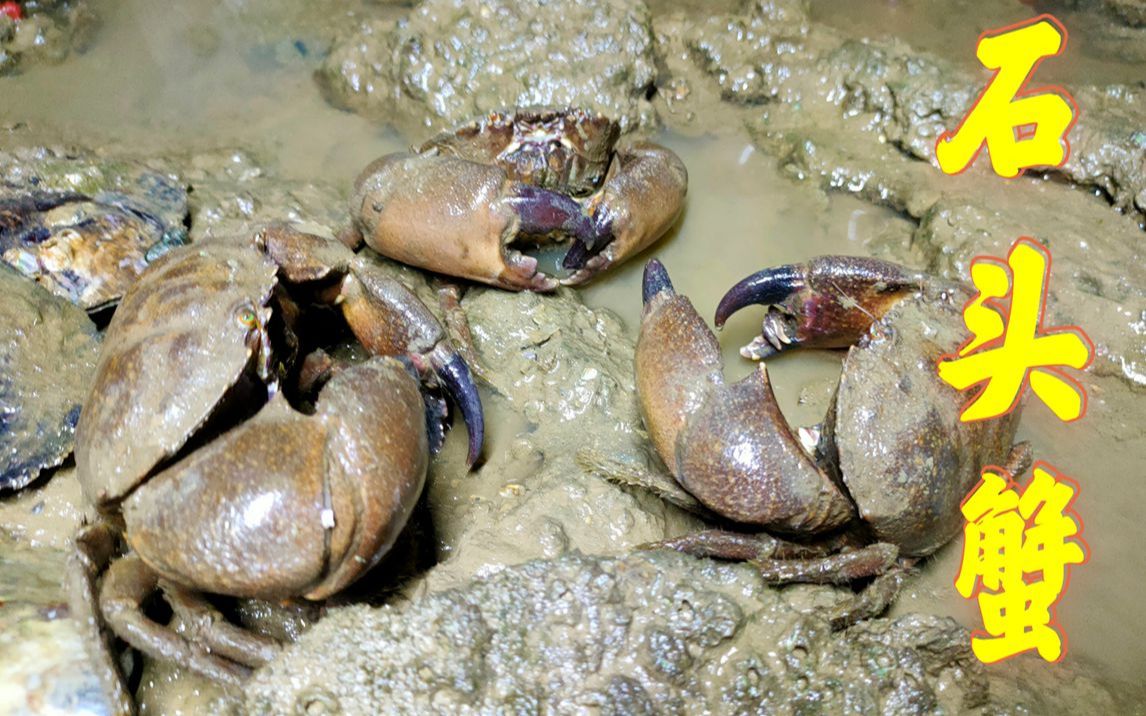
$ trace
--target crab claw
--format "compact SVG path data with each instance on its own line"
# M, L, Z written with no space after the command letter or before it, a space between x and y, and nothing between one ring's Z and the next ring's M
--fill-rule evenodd
M479 394L469 368L464 360L454 349L443 342L438 345L430 354L430 362L441 384L460 412L467 427L468 439L467 466L472 468L481 454L484 436L484 416Z
M342 311L355 336L371 354L399 357L408 361L425 385L443 388L456 405L466 424L469 437L467 463L471 468L479 457L484 438L484 418L479 394L468 366L448 339L441 325L424 303L401 282L383 273L377 264L348 254L340 298Z
M760 360L794 346L835 348L851 346L893 305L906 295L921 289L924 277L897 264L872 258L837 256L816 257L803 264L791 264L762 270L744 279L727 292L716 309L715 324L720 328L730 316L745 306L757 304L768 306L760 335L740 351L745 357Z
M688 183L687 170L678 156L667 148L649 142L638 142L617 151L615 169L600 190L590 198L588 206L593 219L593 230L589 237L574 236L574 244L565 256L562 266L575 272L560 281L564 285L580 285L610 266L638 253L664 235L675 222L683 209Z
M403 263L512 290L552 291L559 285L557 280L539 271L537 261L511 245L523 232L539 237L564 230L591 231L579 204L565 195L513 181L500 167L437 154L390 154L368 165L356 182L350 211L367 244L378 253Z
M825 471L804 451L780 412L764 367L732 386L724 383L719 345L688 299L676 293L663 265L653 259L646 267L643 286L644 308L636 355L636 380L643 418L656 451L679 483L707 507L736 521L788 532L817 532L841 527L852 518L853 506Z
M668 149L646 142L616 151L611 173L595 194L580 200L566 192L529 183L497 164L474 161L439 150L388 155L367 166L356 182L351 208L357 228L375 251L406 264L514 290L552 291L562 284L579 285L608 266L640 251L665 233L681 212L688 176L680 159ZM524 253L517 244L544 242L552 240L573 242L561 263L572 274L560 280L539 270L537 259Z

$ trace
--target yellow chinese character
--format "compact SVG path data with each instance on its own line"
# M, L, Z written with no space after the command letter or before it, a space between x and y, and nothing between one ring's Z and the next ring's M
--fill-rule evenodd
M1028 237L1021 237L1012 246L1006 264L994 257L977 257L971 264L971 278L979 293L964 308L964 320L973 337L959 349L957 356L943 356L938 365L939 378L961 391L985 381L987 386L968 403L960 417L965 422L993 418L1007 413L1016 406L1027 384L1060 419L1070 422L1085 414L1086 392L1080 384L1061 370L1060 366L1082 369L1089 365L1093 356L1093 344L1085 333L1076 326L1041 328L1051 258L1048 251ZM1010 295L1009 312L992 303Z
M1033 166L1061 166L1069 156L1069 144L1065 138L1077 116L1075 101L1064 89L1048 87L1018 95L1043 58L1059 54L1065 46L1067 35L1065 28L1051 15L1042 15L1029 21L982 34L975 52L982 65L997 72L955 132L946 132L939 137L936 146L936 157L942 171L948 174L959 174L972 163L985 142L988 148L993 170L1001 176L1010 178Z
M1086 562L1086 544L1080 539L1067 539L1081 534L1082 522L1069 509L1078 487L1068 478L1052 475L1053 467L1041 462L1035 465L1034 475L1020 497L1006 472L997 474L986 469L978 486L965 500L961 508L966 521L963 558L954 586L965 599L977 595L987 637L979 630L972 637L972 650L981 661L989 664L1031 649L1048 661L1059 661L1064 653L1063 639L1055 627L1053 607L1067 584L1067 566Z

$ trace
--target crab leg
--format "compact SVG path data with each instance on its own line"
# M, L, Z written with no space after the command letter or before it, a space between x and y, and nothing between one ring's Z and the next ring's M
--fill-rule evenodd
M246 667L214 655L206 648L185 639L164 626L150 620L143 612L143 604L157 589L158 576L137 557L132 555L113 562L107 572L100 593L100 605L104 618L111 628L132 646L144 652L179 664L217 682L235 686L240 685L251 672Z
M831 608L824 610L833 630L842 630L861 621L877 617L884 613L896 599L910 570L910 560L902 560L899 566L892 566L878 576L858 594Z
M707 507L736 521L792 533L822 532L841 527L852 519L854 507L833 481L800 446L780 412L764 367L732 386L723 382L719 347L714 336L686 298L676 294L663 266L655 259L646 266L644 285L645 306L636 355L637 384L642 413L654 447L679 483Z
M791 559L775 558L751 561L760 572L764 581L770 584L805 583L828 584L847 584L859 579L875 576L885 572L894 565L898 556L898 548L888 543L875 543L856 550L839 552L825 557L802 559Z
M417 296L399 281L385 274L369 261L357 256L340 243L300 231L288 225L274 225L263 230L258 237L259 246L273 259L287 279L294 282L317 281L342 276L337 300L349 325L357 338L374 355L406 358L414 366L422 379L440 384L461 412L469 433L468 463L472 466L479 456L484 437L484 421L480 398L466 362L451 343L434 315Z
M645 549L670 549L695 556L749 562L757 568L766 583L779 585L793 583L845 584L863 578L882 574L895 564L898 557L898 549L889 543L875 543L856 548L849 545L847 538L811 544L802 544L780 539L764 533L750 534L713 529L645 545ZM832 551L842 546L842 551Z
M66 580L69 612L83 633L83 640L88 657L95 669L97 679L116 716L124 716L135 712L120 666L112 656L111 633L103 626L104 622L98 608L99 600L97 585L98 576L106 569L117 549L115 532L105 522L81 527L74 539L74 550L67 561Z
M737 311L749 305L759 304L768 306L760 335L740 351L745 357L760 360L795 346L833 348L852 346L897 300L922 287L923 277L894 263L863 257L826 256L814 258L805 263L785 265L760 271L744 279L726 293L716 310L715 323L719 328Z
M828 546L819 544L807 545L786 541L764 533L746 533L717 529L711 529L644 545L644 549L670 549L698 557L715 558L736 561L752 561L802 559L825 556L828 552Z
M247 631L232 624L199 593L185 589L164 579L159 583L167 602L182 621L188 639L205 646L210 652L253 669L270 662L280 651L280 646L274 639Z

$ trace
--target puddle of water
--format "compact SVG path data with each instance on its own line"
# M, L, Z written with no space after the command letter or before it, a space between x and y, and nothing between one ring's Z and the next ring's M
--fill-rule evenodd
M678 292L687 295L710 326L717 303L729 287L759 269L803 260L821 254L866 254L864 243L887 229L908 232L909 223L895 213L840 194L826 199L819 191L784 178L770 158L759 155L745 139L734 137L691 139L668 136L659 139L680 155L689 170L689 194L686 212L673 234L581 291L590 306L607 308L619 314L635 338L641 314L641 278L645 262L655 256L665 264ZM798 405L798 396L804 385L833 382L838 376L841 353L812 351L783 355L769 362L770 373L781 408L795 424L819 423L826 405L820 402ZM728 379L736 379L754 369L755 364L739 356L739 348L759 333L763 309L745 309L728 321L719 335Z
M251 149L285 178L331 181L347 185L372 158L407 146L395 133L358 115L333 109L320 95L312 77L325 44L313 8L308 16L305 3L287 3L269 10L273 18L245 16L242 7L203 0L180 3L158 10L145 0L129 0L100 4L103 23L92 48L58 66L36 66L23 76L0 78L0 123L17 121L57 129L82 147L125 143L135 151L166 154L239 145ZM277 15L290 15L293 8L292 22L272 19Z

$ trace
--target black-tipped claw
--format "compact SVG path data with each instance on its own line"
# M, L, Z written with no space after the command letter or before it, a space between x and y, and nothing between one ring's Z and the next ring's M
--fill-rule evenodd
M480 456L484 439L484 416L479 394L468 366L458 353L439 346L431 355L431 363L437 376L445 390L459 410L467 427L469 441L467 459L467 466L472 467Z
M572 245L561 262L566 270L579 270L612 240L611 223L595 219L587 214L580 203L568 195L527 184L516 184L508 200L519 217L519 233L523 235L544 237L552 234L562 234L573 239Z
M614 239L611 219L605 218L603 214L599 213L584 225L579 227L580 232L574 232L574 240L571 247L563 259L562 266L568 270L578 270L584 268L589 259L598 254Z
M749 276L738 283L725 294L717 308L714 322L717 327L722 327L728 318L740 309L750 305L773 305L781 302L804 285L803 272L796 265L785 265L763 270Z
M585 266L587 262L592 255L592 252L588 246L579 239L574 239L570 248L562 260L562 267L568 270L577 270Z
M646 305L654 296L665 290L674 291L673 286L666 268L658 259L651 259L646 265L644 270L642 288L642 295L643 301Z

